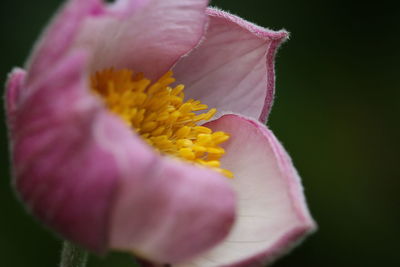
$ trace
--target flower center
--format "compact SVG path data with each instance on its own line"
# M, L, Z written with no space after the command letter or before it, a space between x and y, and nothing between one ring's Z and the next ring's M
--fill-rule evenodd
M201 121L210 119L216 112L215 107L203 113L198 113L209 108L197 100L190 99L184 102L184 85L170 86L175 81L170 70L154 83L144 77L142 73L134 73L129 69L116 70L112 68L94 73L91 77L91 87L94 92L101 96L109 110L121 117L125 123L129 126L150 145L163 154L169 155L207 167L217 171L227 177L233 177L233 173L220 167L220 159L226 151L219 145L229 139L229 135L221 131L214 132L209 128L198 125Z

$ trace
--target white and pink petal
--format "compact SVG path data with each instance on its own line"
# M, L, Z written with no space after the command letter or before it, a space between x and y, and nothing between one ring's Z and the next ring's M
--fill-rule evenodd
M227 113L238 113L265 122L273 102L275 86L274 58L279 45L288 38L287 31L273 31L260 27L231 14L210 7L207 11L209 19L209 25L203 41L187 56L182 58L173 69L178 82L186 86L185 92L187 97L200 100L211 107L215 107L219 111L218 116Z
M110 67L121 68L127 68L144 73L146 77L154 80L158 78L171 68L180 57L190 51L199 42L203 35L207 20L205 10L209 0L145 0L137 1L131 0L133 7L131 12L122 19L114 16L101 16L93 17L87 20L75 43L76 47L85 47L92 52L91 71ZM125 0L126 6L129 1Z
M84 49L89 55L89 65L90 71L113 67L118 68L127 68L144 73L146 77L154 80L158 78L173 66L180 57L188 52L197 45L203 35L207 21L205 11L209 0L119 0L111 4L106 4L101 0L69 0L55 17L49 27L43 34L36 46L27 64L28 74L27 82L32 83L47 75L47 69L54 66L64 56L76 49Z
M225 147L226 154L222 161L223 166L233 172L235 176L232 180L232 184L238 196L238 213L235 225L226 239L206 254L194 260L178 266L186 267L199 266L203 267L236 266L261 266L274 260L297 244L304 237L315 229L315 224L308 211L299 177L288 155L269 129L258 122L238 115L225 115L220 118L207 124L211 129L225 131L230 133L231 137Z

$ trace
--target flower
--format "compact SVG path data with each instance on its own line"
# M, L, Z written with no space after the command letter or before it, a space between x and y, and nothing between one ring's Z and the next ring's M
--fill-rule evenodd
M207 7L208 0L119 0L112 4L106 4L99 0L69 0L58 13L39 41L24 69L16 68L10 74L6 88L6 105L12 155L14 185L20 197L32 214L62 236L98 253L104 253L111 249L128 251L155 263L172 263L178 266L253 266L274 259L315 228L305 202L299 178L287 154L271 132L264 125L272 104L274 91L274 56L278 47L287 37L286 31L275 32L254 25L226 12ZM199 115L208 106L215 108ZM200 120L209 121L201 126Z

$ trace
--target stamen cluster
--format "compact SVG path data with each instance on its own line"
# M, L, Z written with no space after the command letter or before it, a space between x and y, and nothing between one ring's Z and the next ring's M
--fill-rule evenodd
M139 135L150 145L162 153L211 168L228 177L234 177L231 172L220 167L220 159L226 151L219 145L229 139L229 135L221 131L214 132L209 128L199 125L199 122L211 119L216 112L215 107L203 113L198 113L209 108L198 100L190 99L184 102L184 85L180 84L174 87L170 87L175 81L170 70L155 83L144 77L142 73L134 73L129 69L116 70L111 68L94 73L91 77L91 89L101 96L109 110L118 115Z

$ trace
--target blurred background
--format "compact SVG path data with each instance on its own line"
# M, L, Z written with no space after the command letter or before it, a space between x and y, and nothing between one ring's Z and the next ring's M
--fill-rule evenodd
M306 1L274 0L213 0L212 4L258 24L276 30L284 28L291 32L291 39L281 47L277 59L277 90L275 103L268 124L289 151L302 177L310 209L319 226L319 231L291 253L277 262L274 266L400 266L399 247L400 229L399 202L400 170L399 166L400 112L400 12L396 1L326 1L312 0ZM3 110L1 108L0 141L0 210L2 214L0 221L0 265L7 267L44 267L58 266L60 242L55 236L30 217L16 198L10 186L8 150ZM4 84L7 73L14 66L22 66L37 36L61 2L57 0L25 1L20 0L2 0L0 4L1 40L0 83ZM136 266L128 255L112 254L105 259L90 258L90 267L121 267Z

